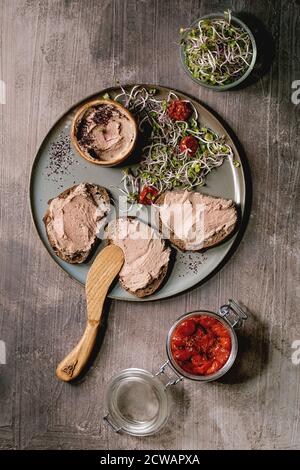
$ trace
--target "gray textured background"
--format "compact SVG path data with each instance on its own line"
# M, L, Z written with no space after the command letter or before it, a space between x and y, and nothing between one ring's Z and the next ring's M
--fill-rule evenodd
M1 198L0 227L0 339L5 340L7 348L7 365L0 365L0 448L178 449L227 448L300 448L300 367L291 363L292 341L300 338L299 297L299 234L297 227L299 212L299 107L291 103L291 82L300 78L300 1L238 1L228 2L160 0L52 1L0 0L0 77L7 85L7 105L0 105ZM52 262L37 237L31 221L27 197L30 168L39 143L56 118L76 101L115 83L116 78L123 82L152 82L180 89L207 103L228 122L242 143L250 163L253 180L253 206L249 225L240 247L228 264L205 285L171 300L147 304L112 302L104 342L92 368L81 383L74 385L59 383L54 374L56 365L80 337L85 321L84 291ZM168 426L158 435L142 439L113 434L102 422L104 389L109 377L122 368L135 366L154 371L163 362L165 353L164 343L167 330L177 315L200 306L213 310L231 296L242 301L251 310L251 317L240 334L241 350L236 366L221 382L202 385L188 383L174 391L175 406ZM274 37L275 57L271 70L254 84L238 92L216 93L200 88L187 78L179 63L178 48L178 30L201 15L220 8L219 6L256 14Z

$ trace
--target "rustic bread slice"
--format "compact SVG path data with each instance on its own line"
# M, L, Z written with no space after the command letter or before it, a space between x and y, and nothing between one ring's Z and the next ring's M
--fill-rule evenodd
M125 282L119 276L119 281L122 286L125 290L131 294L137 296L135 297L142 298L151 295L159 289L162 285L166 279L166 278L168 271L168 266L164 266L166 267L163 267L159 274L159 276L150 283L144 288L139 289L135 291L129 290L131 289L127 287Z
M162 193L155 202L155 206L159 206L158 211L158 216L157 220L159 229L163 234L169 238L171 243L182 251L190 251L201 252L218 245L231 236L234 232L236 228L238 220L238 215L236 207L233 201L222 198L197 193L199 199L203 198L204 206L207 201L219 204L213 209L214 211L222 210L222 204L226 204L226 209L230 215L230 219L228 225L219 226L215 233L210 236L206 239L204 238L201 247L195 248L187 248L186 240L179 238L170 227L166 227L161 218L161 214L160 209L163 205L167 194L171 197L176 194L183 193L191 194L191 192L180 190ZM205 209L204 211L204 221L205 219ZM215 215L218 215L217 211Z
M159 289L166 280L170 271L171 261L171 249L167 247L165 242L159 233L159 232L141 221L133 217L127 217L126 219L122 218L111 221L106 229L107 240L108 244L118 244L118 240L111 238L110 230L113 224L118 224L121 219L121 221L126 220L130 223L138 220L139 223L151 229L156 235L162 245L162 258L167 262L163 262L155 276L150 278L148 283L144 286L133 290L128 284L128 277L126 277L126 272L128 272L128 262L129 254L125 252L125 262L119 276L119 282L126 291L135 296L141 298L151 295ZM157 264L161 263L161 258L156 260ZM138 279L139 273L137 268L136 276ZM134 244L132 249L135 249Z
M106 218L110 209L110 198L106 189L95 184L83 183L79 185L75 185L67 189L61 193L55 198L50 199L48 202L48 208L43 218L49 242L56 255L65 261L72 264L82 263L87 261L93 253L100 241L97 235L101 228L101 224L105 224ZM94 232L91 236L91 242L86 249L76 249L76 243L71 251L67 251L62 248L59 243L56 235L53 231L53 224L55 221L56 216L51 209L54 201L64 201L76 191L81 192L81 187L83 195L91 201L98 211L96 227ZM76 212L74 215L74 220L76 217Z

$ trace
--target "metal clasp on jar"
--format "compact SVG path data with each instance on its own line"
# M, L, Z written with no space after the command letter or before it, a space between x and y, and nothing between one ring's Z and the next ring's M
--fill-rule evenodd
M226 319L230 325L234 328L240 328L245 320L249 317L239 304L235 300L231 299L229 299L227 304L223 305L219 308L219 312L220 316Z
M179 382L183 380L183 377L175 372L173 368L170 364L170 361L168 360L161 366L159 370L155 375L156 376L158 376L162 374L165 374L166 369L169 365L169 367L174 375L175 373L176 378L172 379L167 375L168 379L171 379L165 384L165 388L169 387L171 385L175 385L179 383Z
M114 432L118 433L121 432L122 428L123 427L119 427L115 426L115 425L110 419L110 415L109 413L107 414L103 417L103 421L104 421L112 428Z

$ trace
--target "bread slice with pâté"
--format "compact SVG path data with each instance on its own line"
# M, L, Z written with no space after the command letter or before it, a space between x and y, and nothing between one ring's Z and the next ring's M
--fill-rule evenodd
M96 184L82 183L81 184L72 186L48 201L48 208L43 219L45 226L48 239L51 246L56 255L66 262L73 264L82 263L88 260L93 253L100 240L98 236L105 224L110 210L110 198L106 189Z
M159 230L163 233L164 237L169 239L171 243L182 251L190 251L201 252L218 245L230 237L235 231L238 221L238 215L235 203L231 200L207 195L199 192L182 190L165 191L160 195L155 202L157 209ZM192 239L187 236L194 230Z
M151 295L160 288L167 277L169 270L171 254L171 249L166 244L160 233L147 224L134 217L126 217L113 220L108 224L105 231L108 244L115 244L123 250L125 259L124 264L119 274L119 281L121 285L126 291L135 296L141 298Z

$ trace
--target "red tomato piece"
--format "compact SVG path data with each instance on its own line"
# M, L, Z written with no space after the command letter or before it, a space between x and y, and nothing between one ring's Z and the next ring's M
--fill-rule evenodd
M179 145L179 148L180 152L188 151L189 156L194 156L197 151L198 147L198 140L193 136L185 136L181 141Z
M153 203L159 192L158 189L152 186L145 186L142 190L139 196L139 203L142 204L146 205L150 205Z
M218 360L214 360L210 366L206 371L206 375L214 374L216 372L222 367L222 365Z
M196 326L195 321L191 319L188 319L179 324L178 328L177 326L177 331L179 335L190 336L195 332Z
M213 346L215 343L215 337L210 333L208 333L202 337L198 343L198 345L201 349L201 350L207 354L209 354L210 350Z
M207 328L214 324L214 318L209 316L203 315L204 316L200 316L198 320L199 323L206 328Z
M208 375L213 374L223 367L230 355L231 347L231 338L228 329L217 319L209 315L195 315L181 322L177 327L171 340L171 349L174 359L184 371L194 375Z
M197 355L199 352L198 348L199 349L196 345L192 344L194 345L189 346L188 345L185 349L191 353L191 356Z
M167 111L169 116L172 120L179 121L186 121L189 117L191 115L192 111L190 104L188 102L181 100L173 100L169 105Z
M208 370L210 369L214 361L210 360L203 363L203 364L197 367L194 367L193 372L194 370L194 374L199 375L207 375Z
M222 352L219 352L217 358L219 362L220 362L222 366L226 363L229 357L230 353L227 351L223 350Z
M180 361L183 362L189 360L191 356L191 352L184 349L182 350L178 350L174 352L174 358L176 361Z
M229 335L223 336L218 339L220 345L225 349L229 351L231 350L231 339Z
M198 325L198 326L195 333L196 337L196 339L203 337L206 333L206 331L203 327Z
M225 351L219 343L217 343L211 348L211 352L214 358L215 357L220 353L220 352Z
M202 356L198 354L194 355L191 359L192 364L197 367L198 366L202 365L205 361L203 357L204 356Z
M191 373L189 374L195 375L194 367L191 362L186 362L182 364L179 364L182 369L186 372Z
M179 347L181 347L185 346L186 342L184 337L178 336L173 336L171 341L172 345L173 345L178 348Z
M219 322L211 326L211 328L215 335L221 337L228 334L227 331L223 325Z

